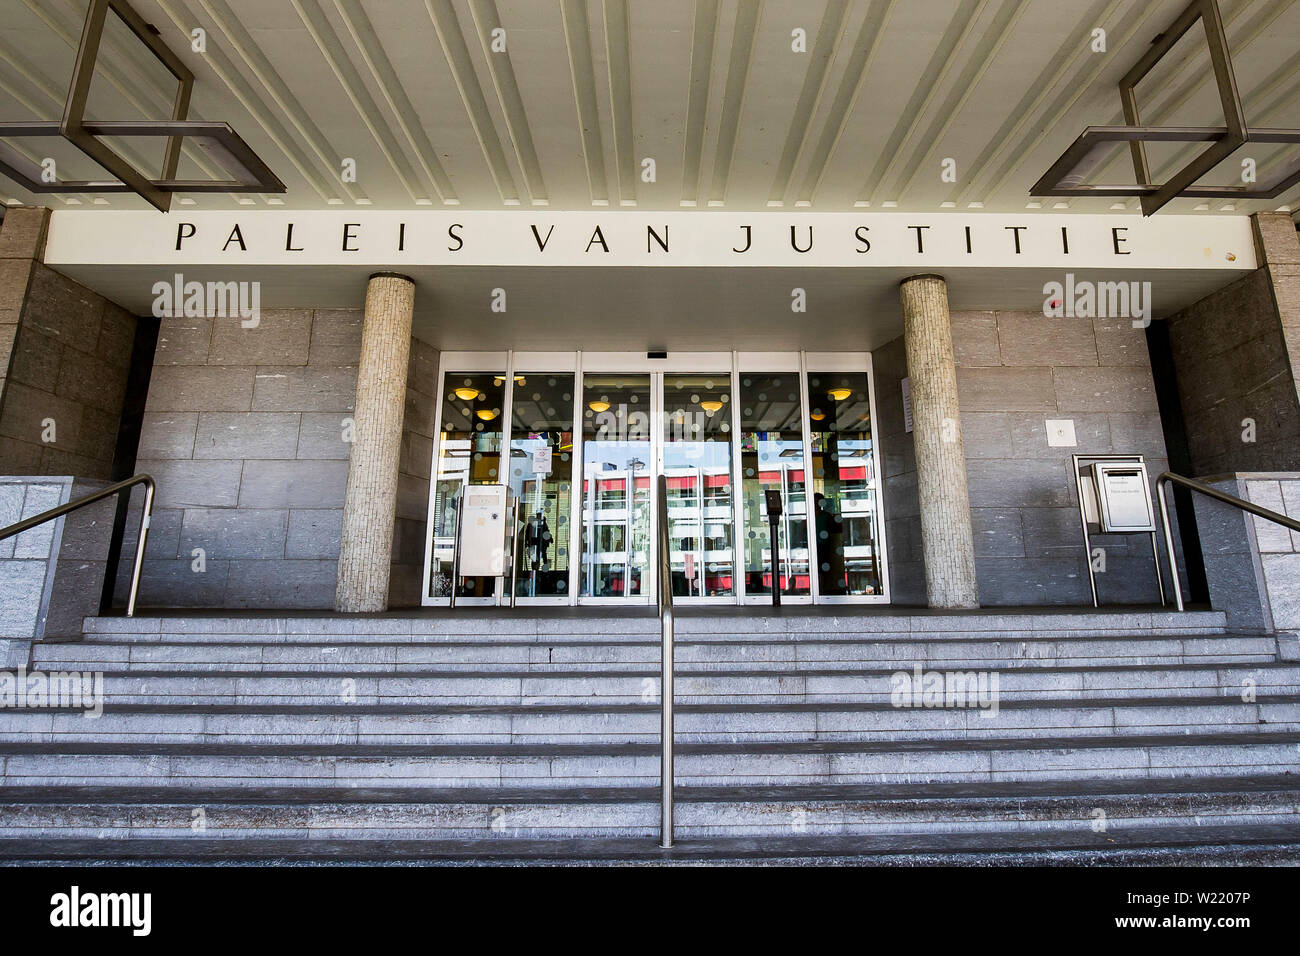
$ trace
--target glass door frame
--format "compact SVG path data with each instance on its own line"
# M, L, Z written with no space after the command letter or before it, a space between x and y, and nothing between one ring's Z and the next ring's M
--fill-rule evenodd
M435 402L436 415L430 469L430 489L426 521L426 541L421 606L449 607L450 598L430 596L430 589L434 552L434 513L443 430L442 411L448 374L504 374L502 440L497 469L499 481L508 485L513 425L513 408L515 377L516 373L553 372L573 375L579 367L576 352L444 351L439 356ZM456 606L501 606L509 603L507 579L497 578L492 597L457 597ZM568 606L573 603L571 589L568 596L516 597L516 606ZM573 427L579 427L580 395L575 394ZM575 432L575 445L570 454L575 457L581 454L581 435ZM580 500L575 484L571 479L572 502ZM574 576L570 567L569 588L573 586ZM566 540L572 565L571 540Z
M577 581L570 591L573 603L580 606L647 607L658 594L658 563L655 559L658 532L657 511L654 497L659 470L656 434L662 423L661 393L654 371L643 366L647 361L643 354L584 352L579 356L579 369L576 376L575 415L579 424L575 430L575 451L580 455L574 462L581 479L575 483L575 519L571 533L571 549L577 558L570 570ZM595 596L582 594L582 578L586 556L583 547L584 513L589 504L583 500L587 481L585 454L585 436L581 435L586 384L585 376L590 373L647 375L650 400L648 439L650 446L648 466L651 488L648 522L647 558L640 591L636 596ZM624 506L629 510L635 507L635 473L630 471ZM625 551L634 544L630 537L623 541ZM630 566L625 582L630 580Z
M426 541L421 598L421 606L450 607L451 597L434 597L430 595L434 553L435 510L440 467L442 438L444 431L443 408L447 375L451 373L477 375L505 375L502 414L502 447L498 457L497 476L504 483L509 462L509 442L511 401L513 389L513 374L510 369L511 353L501 351L473 351L469 352L441 352L438 365L433 445L431 458L426 523ZM499 606L505 596L501 578L496 578L492 595L479 597L457 596L455 605L470 607ZM453 537L453 549L457 546Z
M798 377L800 395L799 410L801 425L801 439L805 476L805 522L811 521L811 513L807 501L811 492L810 465L810 442L807 411L808 403L806 376L800 352L792 351L736 352L733 364L733 393L739 403L741 391L741 378L744 373L788 373ZM818 582L815 565L815 543L810 524L808 534L810 590L807 595L781 594L781 605L810 605L816 603ZM742 482L737 486L735 523L738 538L748 534L748 526L745 521L743 503L743 476L739 476L742 426L737 422L734 428L733 456L738 477ZM751 606L771 606L772 597L770 593L750 595L746 592L748 574L746 569L740 569L736 603ZM774 576L774 581L779 581L779 571Z
M566 548L569 564L566 594L536 597L516 596L516 606L572 606L574 602L576 577L575 572L581 565L573 559L580 557L574 547L576 522L574 507L581 502L580 468L581 464L581 353L570 351L509 352L511 369L509 380L511 390L508 399L507 414L511 427L505 436L503 453L509 456L512 439L514 408L513 403L513 389L516 374L560 373L573 376L572 406L573 410L571 422L573 446L570 450L571 475L570 482L570 529L554 535L557 548L562 544ZM502 603L509 603L507 594Z
M804 427L803 436L806 467L806 503L812 500L816 476L813 471L811 428L808 413L811 406L808 384L809 372L841 372L866 373L871 431L872 457L872 478L869 486L873 493L875 506L872 510L877 554L872 555L880 570L881 593L876 595L821 595L820 590L820 569L817 565L816 549L811 509L809 513L809 534L811 589L814 603L822 605L865 604L890 604L889 565L881 465L877 407L872 357L870 352L800 352L799 354L801 392L803 400Z
M735 583L736 538L735 451L736 447L734 418L736 377L733 352L670 352L668 359L651 359L644 353L612 352L582 352L579 356L579 392L584 386L580 378L587 373L617 373L649 375L651 400L650 430L651 488L657 494L658 478L664 471L665 422L664 411L664 376L682 373L715 373L727 376L731 384L732 442L731 478L733 493L732 557L733 569L732 576ZM659 568L655 555L659 541L658 509L652 492L649 522L649 557L644 578L646 584L639 598L581 596L577 587L572 592L576 602L583 606L606 606L643 607L657 601ZM734 584L733 594L719 597L677 595L673 604L680 606L734 606L737 602ZM575 522L574 553L580 553L581 539Z
M665 373L730 373L732 537L731 550L733 594L724 597L676 596L674 604L691 606L770 605L771 594L747 596L742 542L746 534L741 475L740 378L744 372L788 372L799 375L810 584L808 595L782 595L782 604L888 604L890 599L889 567L881 477L874 374L870 352L671 352L666 359L650 359L644 352L522 351L444 351L439 356L435 402L436 416L430 470L422 596L422 606L448 607L451 599L429 595L434 553L434 514L443 428L442 413L447 373L504 374L503 438L497 472L502 484L509 484L514 378L517 373L561 373L573 375L573 432L570 525L564 538L570 559L568 596L516 597L517 606L649 606L658 592L658 562L653 556L658 543L658 507L650 508L650 555L640 598L582 596L582 515L585 474L582 426L584 373L650 374L651 483L656 491L663 464L664 445L663 380ZM814 484L808 378L809 369L820 372L865 372L867 376L872 432L872 488L876 502L873 508L882 594L821 596L812 516L809 508ZM492 597L457 597L457 606L498 606L508 603L508 586L499 578Z

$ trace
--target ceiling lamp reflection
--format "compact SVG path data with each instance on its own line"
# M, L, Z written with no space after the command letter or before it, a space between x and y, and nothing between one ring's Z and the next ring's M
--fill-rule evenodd
M459 398L465 401L472 401L479 398L480 393L476 388L464 387L454 389L454 394Z
M496 418L498 414L498 411L494 409L480 409L475 412L478 418L484 421L490 421Z
M851 388L840 387L829 389L827 395L837 402L842 401L848 398L853 394Z
M610 403L606 401L596 400L588 403L588 407L594 412L601 413L607 411L610 407Z

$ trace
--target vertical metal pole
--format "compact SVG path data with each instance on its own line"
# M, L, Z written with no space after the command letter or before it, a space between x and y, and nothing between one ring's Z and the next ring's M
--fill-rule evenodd
M498 474L506 488L504 503L506 521L512 512L510 504L511 492L509 486L512 450L511 443L513 427L514 375L514 350L506 350L506 371L503 383L503 406L501 420L502 436L499 457ZM507 584L503 566L503 574L494 581L494 603L497 607L505 604L503 592ZM514 595L511 591L509 606L514 606ZM511 532L511 544L515 543L514 533Z
M772 607L781 607L781 561L778 522L777 516L769 514L769 529L771 552L770 564L772 573Z
M788 462L782 461L780 465L780 475L783 509L779 531L784 532L784 540L790 548L783 552L783 567L786 577L790 579L794 588L795 571L790 553L792 549L791 518L791 498L789 486L789 475Z
M462 483L461 487L455 502L455 517L453 535L453 551L452 572L450 590L449 607L454 609L458 584L461 546L460 540L462 509L463 502L467 487L467 483Z
M1166 483L1163 478L1157 479L1157 496L1160 507L1163 533L1170 565L1172 583L1177 610L1181 612L1185 608L1177 569L1175 553L1165 491Z
M674 625L672 584L669 569L670 564L669 537L667 527L667 480L661 473L652 488L656 488L658 528L656 538L658 556L659 612L661 624L661 827L660 848L673 847L674 769Z
M150 526L155 487L153 481L149 480L145 484L145 496L143 504L131 585L128 601L127 614L128 618L134 615L139 585L142 572L142 565L148 532Z
M635 524L635 468L629 463L625 488L625 518L623 592L625 599L631 595L631 573L635 556L633 548ZM641 587L643 591L647 582L643 581Z
M1086 511L1084 501L1083 477L1080 468L1081 455L1072 455L1072 462L1076 483L1076 492L1078 496L1081 525L1085 546L1085 561L1088 572L1092 599L1095 608L1099 606L1094 570L1093 569Z
M816 528L815 489L811 415L812 410L811 397L808 381L807 352L802 349L799 354L799 372L801 415L800 420L800 432L803 452L802 471L803 475L805 520L805 537L807 542L810 598L813 604L821 604L820 585L820 569Z
M695 536L695 549L697 557L696 581L698 585L700 598L707 596L707 578L705 560L703 531L705 530L704 505L704 469L702 465L695 469L696 477L696 501L699 533Z
M736 411L740 402L740 364L738 351L732 351L731 356L731 400L722 412L730 416L731 429L729 467L729 476L732 505L731 552L731 569L733 585L733 604L744 604L747 589L745 557L741 552L745 525L744 508L744 481L741 462L741 426L743 422L743 414Z
M1163 608L1166 604L1166 596L1161 567L1157 541L1157 536L1155 532L1151 532L1150 536L1153 553L1153 559L1159 592L1161 605ZM1176 574L1176 568L1173 573Z
M541 563L541 534L539 521L535 531L535 543L528 557L530 575L529 592L529 597L534 598L538 595L536 590L538 567ZM524 547L528 548L527 524L525 528ZM532 515L530 514L528 521L532 521ZM558 497L557 499L557 518L558 516Z
M568 598L570 606L576 606L582 591L584 533L583 511L585 478L583 440L584 413L584 383L582 369L582 352L577 350L574 357L573 416L572 447L570 453L570 510L567 524L568 540ZM558 562L559 537L557 516L557 537L555 542Z
M513 512L514 522L511 535L511 545L512 549L511 566L510 601L508 605L512 608L516 606L517 578L519 546L519 521L522 498L516 496Z
M661 834L660 847L671 848L674 844L673 832L674 798L674 634L673 611L668 607L662 616L661 679Z

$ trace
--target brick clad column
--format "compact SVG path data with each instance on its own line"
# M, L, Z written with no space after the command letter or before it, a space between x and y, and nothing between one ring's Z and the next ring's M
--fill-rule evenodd
M959 413L955 364L945 279L936 275L916 275L905 280L899 285L904 317L904 341L911 392L914 440L928 604L938 608L973 608L979 606L965 460Z
M387 610L392 547L415 287L411 278L389 273L371 275L366 292L363 333L356 391L354 441L350 455L337 576L335 610L343 612L370 612Z

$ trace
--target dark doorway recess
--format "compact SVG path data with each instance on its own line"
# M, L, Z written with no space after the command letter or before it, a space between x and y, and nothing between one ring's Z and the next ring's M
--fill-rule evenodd
M1176 369L1170 346L1169 325L1164 321L1152 321L1146 329L1146 337L1170 471L1175 473L1194 477L1177 380ZM1209 604L1209 594L1201 545L1191 490L1174 486L1173 499L1189 588L1188 603Z
M131 357L110 480L116 482L134 476L152 368L159 334L160 320L151 316L137 317ZM130 502L130 496L118 495L101 597L101 613L110 612L112 608Z

